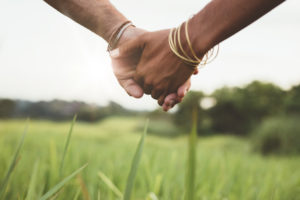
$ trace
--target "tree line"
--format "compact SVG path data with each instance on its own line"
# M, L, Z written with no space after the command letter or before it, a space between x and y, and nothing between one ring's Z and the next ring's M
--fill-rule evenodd
M188 128L192 119L191 113L193 109L197 108L198 112L198 116L199 132L206 133L213 133L213 132L245 135L252 131L266 118L277 116L300 116L300 84L292 87L292 88L286 91L271 83L267 83L256 81L242 87L224 87L215 91L210 95L206 95L202 92L192 91L188 95L178 107L177 111L174 115L174 122L184 128ZM212 102L210 107L205 107L200 103L208 99Z
M136 112L124 108L120 105L114 102L110 102L105 106L100 106L92 104L88 104L83 102L77 101L70 102L61 100L43 101L34 102L21 100L4 99L0 99L0 119L19 118L23 118L42 119L53 120L55 121L70 120L76 113L78 120L90 122L98 121L112 115L132 115Z
M156 110L152 112L140 112L126 109L115 102L111 102L105 106L99 106L77 101L70 102L58 100L33 102L20 100L0 99L0 118L20 118L29 117L34 119L65 120L70 120L74 114L77 114L79 120L91 122L97 121L113 115L125 115L123 116L134 115L149 116L153 118L171 121L182 130L188 131L191 127L192 115L192 110L196 108L198 111L198 131L205 134L216 133L227 133L232 134L245 135L250 132L267 117L282 115L300 115L300 84L295 86L288 90L284 90L274 84L255 81L242 87L225 87L215 90L212 94L208 95L200 91L191 91L178 106L176 112L171 114ZM206 101L210 106L203 105Z

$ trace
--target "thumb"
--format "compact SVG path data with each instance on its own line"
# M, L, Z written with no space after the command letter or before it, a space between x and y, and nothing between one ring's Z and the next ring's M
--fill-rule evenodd
M129 95L136 98L140 98L142 97L144 93L141 87L132 79L128 79L124 80L119 80L120 85L121 85L128 94Z
M140 51L142 46L141 44L141 40L138 38L136 39L134 39L127 42L115 49L109 52L111 58L118 58L127 57L136 53Z

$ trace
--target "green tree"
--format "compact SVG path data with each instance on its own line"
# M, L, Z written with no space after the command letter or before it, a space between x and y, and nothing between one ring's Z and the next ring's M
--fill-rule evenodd
M300 115L300 83L299 85L292 87L290 91L288 91L285 103L285 109L288 114L296 114Z
M212 96L216 99L216 105L209 110L209 114L212 121L212 127L215 131L222 132L227 132L241 134L247 134L264 118L268 116L276 115L279 113L283 112L284 100L285 92L278 87L270 83L264 83L255 81L242 88L235 87L231 88L225 87L214 92Z
M13 116L15 109L15 102L13 100L5 99L0 99L0 118L8 118Z

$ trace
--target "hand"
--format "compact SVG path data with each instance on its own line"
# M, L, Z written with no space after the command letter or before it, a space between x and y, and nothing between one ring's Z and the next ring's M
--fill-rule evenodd
M132 96L136 98L140 98L142 97L144 93L142 89L133 79L136 70L136 66L139 61L140 55L141 53L139 49L136 49L132 51L130 56L125 57L121 59L115 59L112 57L111 59L113 71L119 83L125 90L128 94L130 96ZM118 43L117 46L118 47L122 46L124 43L129 41L147 32L143 30L138 28L132 27L128 27L123 34Z
M142 97L144 92L142 88L134 81L134 75L136 72L136 67L139 63L142 52L142 48L137 48L135 49L131 49L131 51L121 57L112 54L112 62L113 70L120 84L126 91L129 95L138 98ZM181 86L178 90L178 94L174 93L167 95L162 106L164 111L168 111L171 108L176 104L180 102L190 87L190 79L186 83ZM118 44L118 47L122 48L123 44L133 40L138 37L146 33L147 32L143 30L138 28L130 27L124 32Z
M134 77L133 75L133 70L131 76L131 81L138 84L146 94L151 94L152 98L158 99L159 105L163 105L163 108L166 109L174 105L169 103L176 103L180 102L183 97L190 86L189 78L194 73L198 73L191 66L185 63L172 52L169 47L168 40L169 30L162 30L164 31L149 32L145 32L137 37L125 43L115 50L111 52L111 57L122 62L129 58L132 62L133 55L138 57L135 63L136 67ZM167 98L166 98L169 94L174 94ZM171 101L170 99L175 101Z

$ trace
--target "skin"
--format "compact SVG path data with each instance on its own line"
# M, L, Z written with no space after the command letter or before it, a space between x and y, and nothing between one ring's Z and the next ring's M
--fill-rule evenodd
M195 69L188 65L183 62L168 48L168 51L162 51L162 53L158 55L156 53L159 49L163 48L168 47L168 36L169 30L162 30L164 31L150 32L146 32L124 45L122 45L117 49L111 52L110 54L114 61L119 61L117 60L123 61L129 57L137 52L140 53L135 56L139 57L138 62L133 64L137 64L136 71L134 75L134 79L143 89L146 94L151 94L152 98L158 99L159 105L163 105L165 97L168 95L164 93L164 88L168 88L171 93L178 91L178 96L183 96L185 92L177 89L186 82L193 73L194 73ZM167 85L169 79L175 79L178 81L172 85ZM182 68L186 69L184 74L176 74L176 72ZM172 71L171 69L167 66L172 66ZM171 61L170 57L174 58ZM165 60L166 57L170 59Z
M142 96L142 91L158 100L159 104L168 109L180 101L190 86L189 80L191 76L195 71L189 65L185 63L171 52L168 43L169 30L162 30L154 32L145 32L141 31L133 37L124 41L120 42L119 47L110 53L112 59L114 71L120 83L130 95L138 97ZM203 57L209 49L241 30L283 2L283 0L212 0L207 6L190 19L188 29L193 48L199 58ZM119 12L106 0L67 0L63 1L55 0L45 0L52 6L58 10L102 37L107 41L109 36L127 19ZM191 51L190 53L182 28L181 37L181 42L184 48L191 57ZM166 103L166 99L171 101ZM183 90L181 86L185 86Z
M142 49L141 57L136 69L136 73L134 79L143 89L147 93L151 93L152 97L159 100L158 101L161 106L164 98L169 94L175 92L177 88L190 78L194 71L179 58L170 51L168 40L169 30L161 30L163 31L148 32L131 41L112 52L111 55L114 59L121 58L136 49ZM199 58L203 57L207 51L217 44L221 42L247 26L283 2L283 0L212 0L209 4L192 18L190 19L188 28L189 32L189 36L194 50ZM188 47L183 28L181 30L181 43L190 56L192 55Z
M114 31L122 24L127 20L125 16L121 13L107 0L62 0L46 0L44 1L60 12L98 35L108 42L109 38Z
M140 60L141 55L143 49L139 48L135 48L128 52L128 54L123 54L123 56L115 59L112 56L112 65L114 73L118 80L120 85L124 88L126 88L127 93L131 96L138 98L142 96L145 91L146 94L150 94L145 90L143 91L133 78L136 73L136 67ZM171 108L176 104L182 101L182 99L188 91L191 85L190 79L189 79L179 87L177 91L166 96L163 104L161 104L164 111L168 111ZM130 27L124 33L121 38L117 46L122 47L123 44L126 44L126 42L135 40L138 37L147 33L147 31L138 28Z
M127 20L108 0L63 0L65 1L57 0L46 0L44 1L57 10L98 35L108 42L110 37L117 28ZM136 63L138 58L137 54L132 54L125 59L121 60L116 60L112 59L112 64L113 70L118 81L128 94L136 98L140 98L144 92L141 87L137 84L133 78L136 71ZM190 87L190 80L188 80L178 89L178 93L171 93L166 97L162 106L164 111L166 111L173 107L175 104L180 102ZM125 30L116 47L120 46L126 42L130 41L146 32L146 31L139 28L130 27Z

